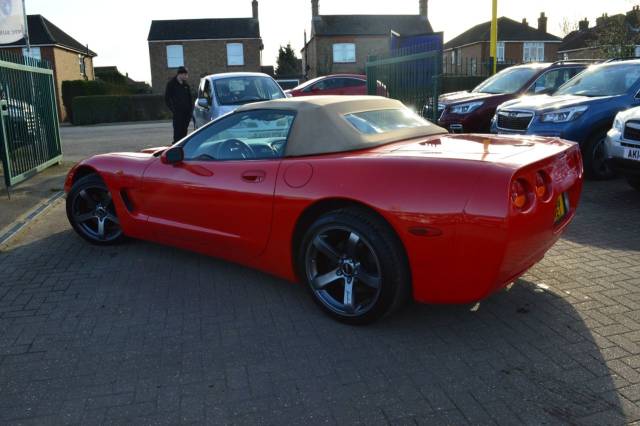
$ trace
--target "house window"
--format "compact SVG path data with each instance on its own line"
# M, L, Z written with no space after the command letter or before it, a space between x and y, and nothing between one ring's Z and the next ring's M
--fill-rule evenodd
M39 61L41 60L41 51L39 47L31 47L30 51L26 48L22 48L22 53L23 57L30 57Z
M79 54L78 57L79 68L80 74L82 77L86 77L86 69L85 58L84 56Z
M229 43L225 46L227 46L227 66L243 66L244 64L243 43Z
M184 66L183 49L183 45L166 45L167 60L167 64L168 68L176 68Z
M497 58L497 62L500 63L504 63L505 61L505 43L503 42L497 42L497 54L496 52Z
M636 57L640 57L640 45L636 45L634 49L634 56Z
M540 42L525 42L523 46L523 62L537 62L544 61L544 43Z
M333 45L333 63L356 63L356 47L354 43L337 43Z

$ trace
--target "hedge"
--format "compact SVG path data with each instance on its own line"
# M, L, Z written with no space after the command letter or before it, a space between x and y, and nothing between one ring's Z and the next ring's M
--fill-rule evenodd
M97 96L78 96L74 98L72 107L75 112L73 125L81 125L116 122L139 121L144 121L165 119L169 119L171 115L164 102L164 97L161 95L101 95Z
M76 97L81 96L110 95L121 95L132 94L131 89L126 86L113 84L95 80L71 80L62 82L62 98L63 104L70 121L74 123L73 105L73 101Z

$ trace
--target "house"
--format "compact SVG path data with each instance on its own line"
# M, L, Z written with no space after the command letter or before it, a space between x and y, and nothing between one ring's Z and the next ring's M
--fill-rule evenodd
M547 32L547 18L543 12L538 19L538 27L534 28L528 25L525 18L521 23L503 16L498 19L498 32L497 59L498 63L513 63L551 61L556 60L558 47L562 40L558 37ZM489 21L477 25L445 43L443 52L445 64L459 65L468 62L489 64L490 60L490 38L491 22Z
M335 73L364 73L367 57L371 55L384 55L390 51L390 34L394 32L403 36L419 35L433 32L427 17L427 0L419 0L419 15L320 15L319 10L319 0L311 0L312 6L312 18L310 39L306 41L302 52L303 68L308 78Z
M578 23L578 29L568 34L563 40L558 49L558 55L560 59L605 59L620 56L640 56L640 6L635 6L628 13L609 16L605 14L597 18L595 27L589 27L589 22L586 18Z
M260 72L263 43L260 35L257 0L252 0L252 18L197 19L175 20L152 20L148 38L152 85L154 93L163 93L168 80L175 76L178 67L185 66L189 71L189 83L194 92L197 88L201 77L214 73L243 71Z
M31 56L39 60L46 60L53 69L56 91L58 114L60 121L66 121L66 114L62 101L62 81L85 79L91 80L95 78L94 74L93 59L97 54L52 23L40 15L28 15L27 20L29 37L31 49ZM7 50L19 55L28 56L24 38L13 43L0 45L0 49Z

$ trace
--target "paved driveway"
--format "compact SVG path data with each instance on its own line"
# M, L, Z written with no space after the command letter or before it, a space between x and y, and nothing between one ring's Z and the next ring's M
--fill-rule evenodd
M242 267L187 252L139 241L105 249L91 246L72 233L65 219L61 201L0 253L0 423L143 424L207 423L212 424L564 424L619 424L640 420L640 196L620 181L588 184L579 214L566 235L539 264L510 289L495 295L477 306L413 306L370 327L349 327L332 321L319 312L302 288Z

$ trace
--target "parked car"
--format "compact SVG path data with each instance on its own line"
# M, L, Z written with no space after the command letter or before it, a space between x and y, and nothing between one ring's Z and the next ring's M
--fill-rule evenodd
M292 281L303 281L320 308L336 319L350 323L368 323L392 311L412 296L416 301L434 303L467 303L483 298L510 283L541 259L574 216L582 188L582 165L577 144L556 139L466 135L448 135L446 130L426 121L398 101L380 97L335 97L285 99L246 105L196 131L170 148L149 149L142 153L96 155L71 168L65 183L67 216L76 233L93 244L104 245L120 241L124 235L169 244L248 265Z
M640 107L635 107L618 113L615 118L612 129L608 132L605 144L606 157L609 167L619 175L624 177L633 188L640 191Z
M287 90L292 89L296 87L300 84L300 80L298 79L276 79L276 81L283 90Z
M304 96L327 95L368 95L367 84L367 79L366 75L350 74L335 74L333 75L324 76L309 80L290 90L286 91L287 95L293 97ZM383 95L381 92L377 94ZM379 83L379 88L382 86Z
M240 72L236 73L224 73L210 75L202 78L199 86L193 114L196 127L200 127L213 120L236 109L240 106L249 103L284 98L286 97L283 91L273 78L266 74L259 73Z
M444 94L439 99L438 109L439 115L438 124L453 133L469 132L480 133L486 133L490 131L491 121L498 105L523 95L551 93L558 89L564 83L586 68L585 63L560 61L553 63L533 63L507 68L482 82L471 91L463 91Z
M527 134L558 137L578 142L582 150L586 176L596 179L610 179L614 174L606 161L604 142L615 117L618 112L640 104L640 59L609 62L592 66L566 83L550 96L546 95L526 97L504 103L497 110L492 123L492 133Z

